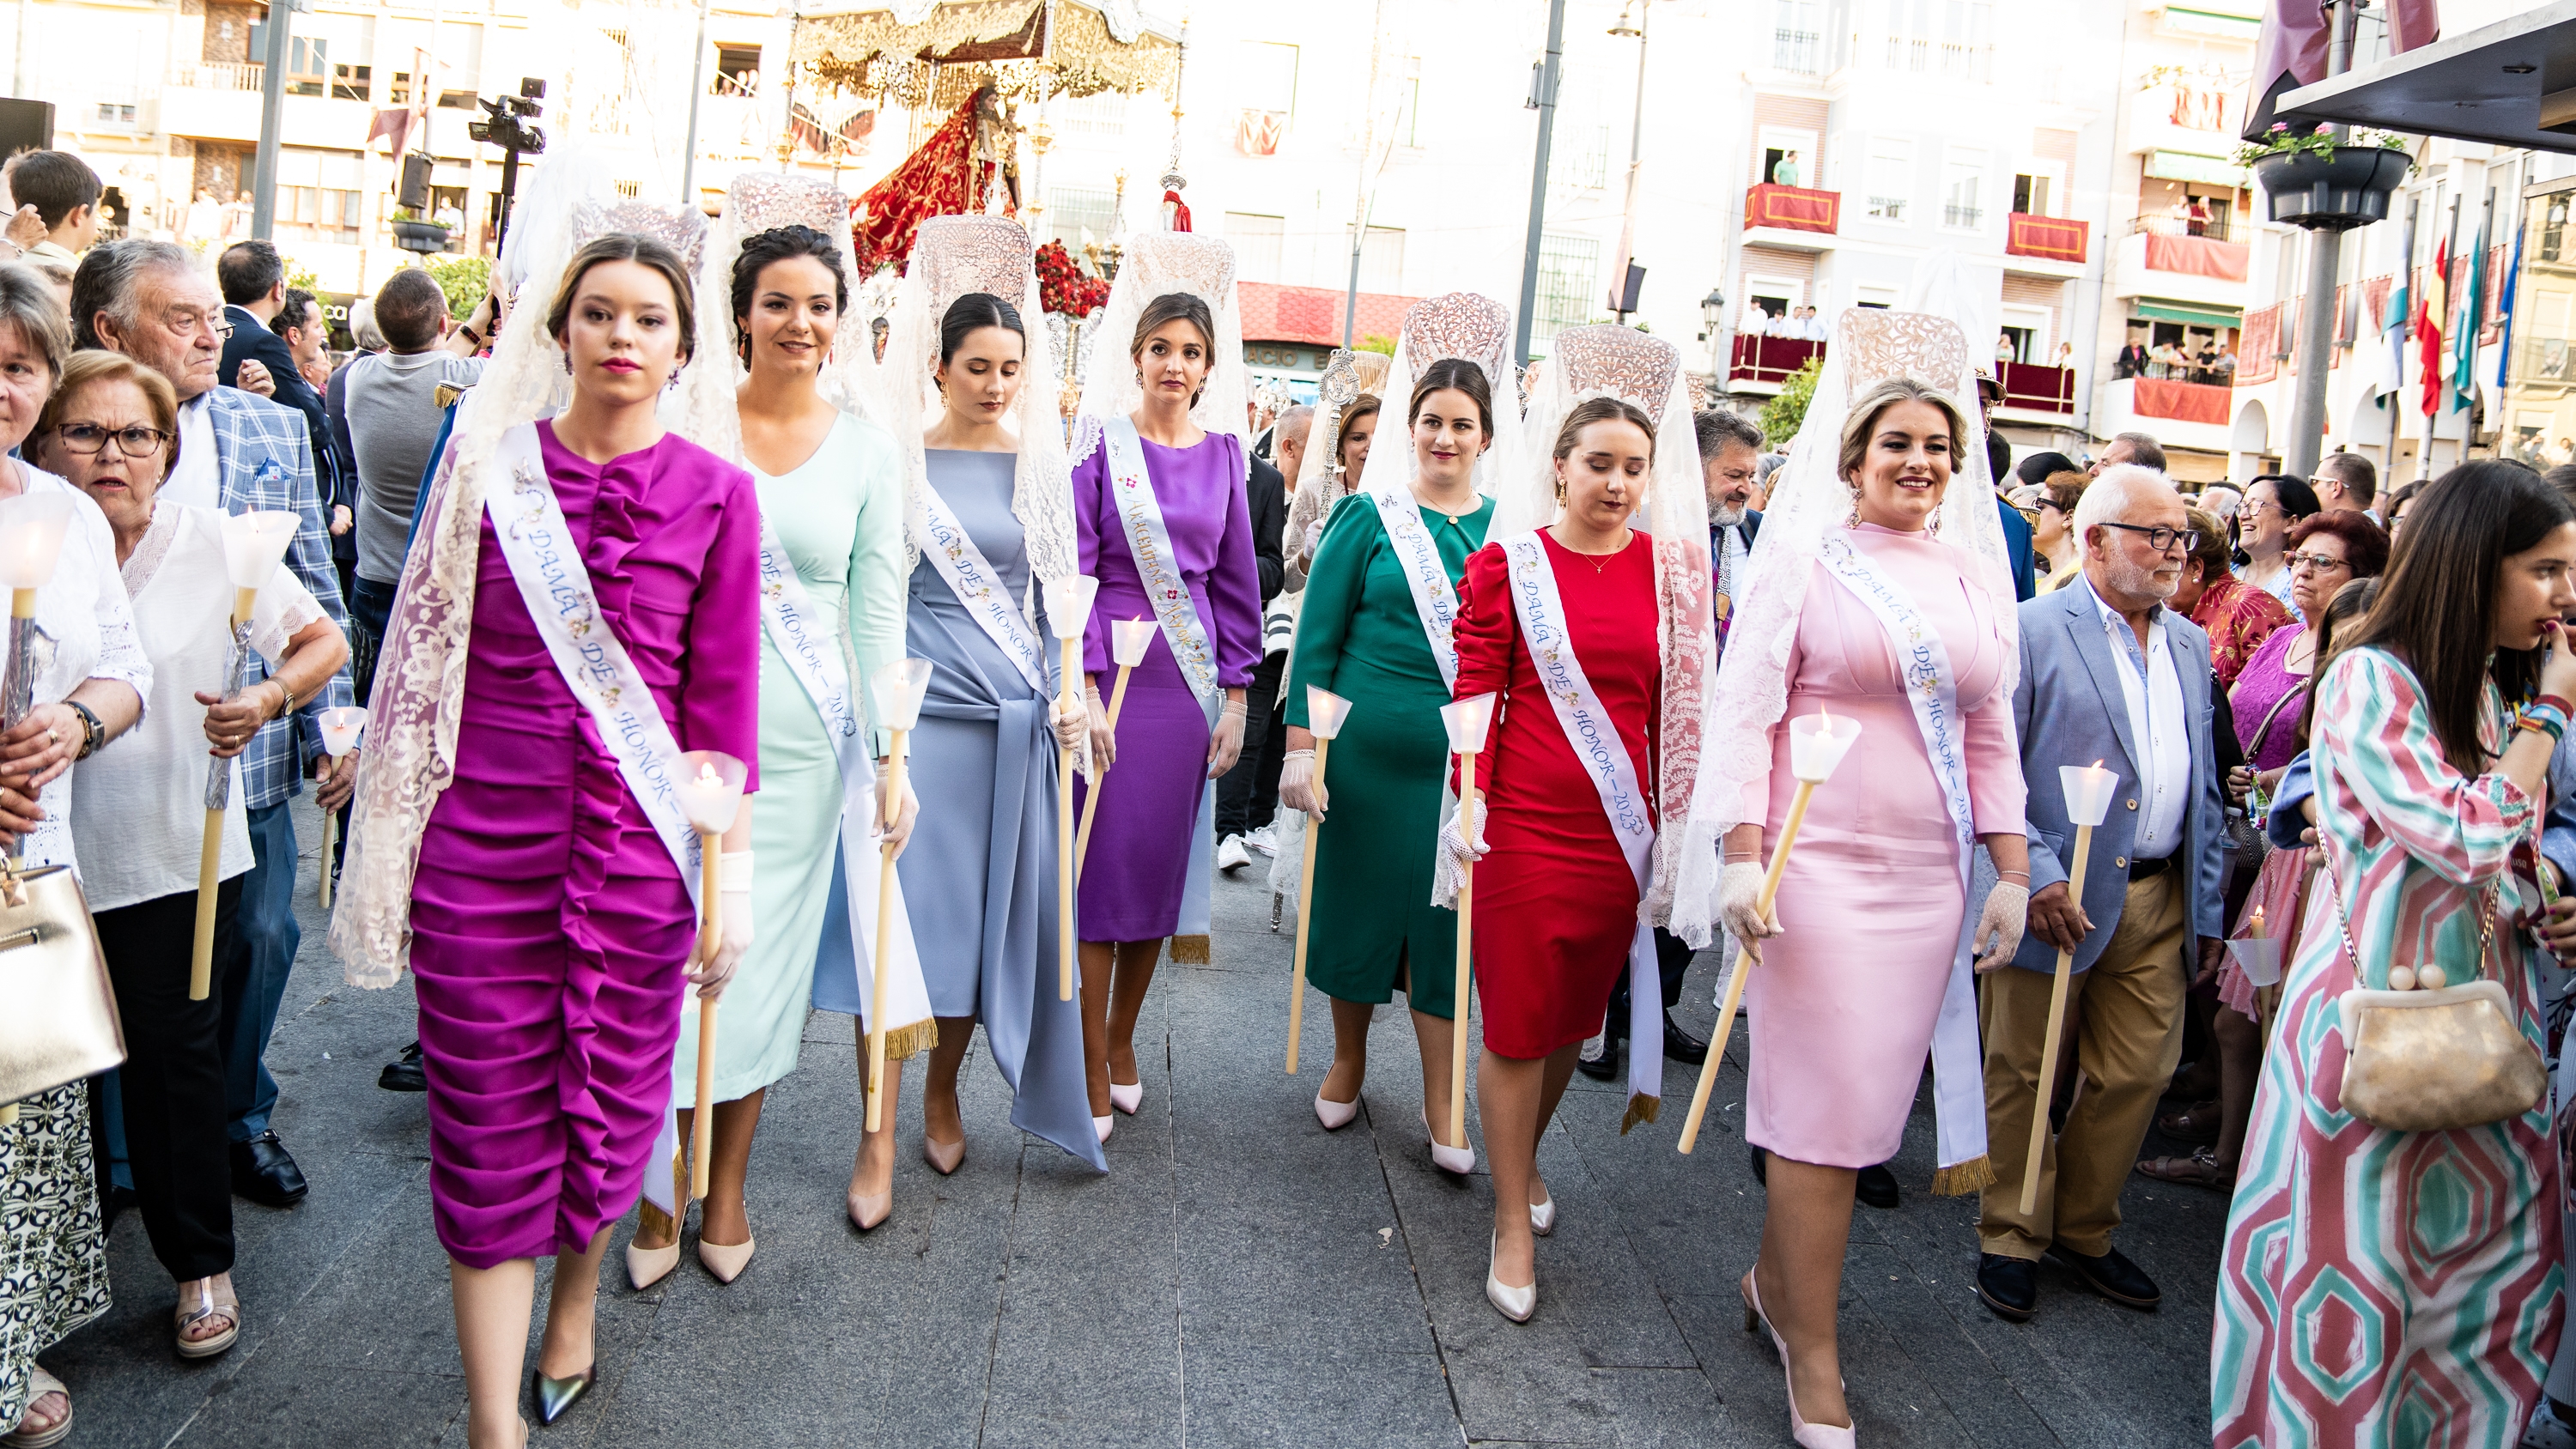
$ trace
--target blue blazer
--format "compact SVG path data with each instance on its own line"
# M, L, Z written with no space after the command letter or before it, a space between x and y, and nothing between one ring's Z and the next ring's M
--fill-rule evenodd
M2026 787L2032 891L2066 881L2077 834L2067 815L2059 767L2100 762L2120 776L2109 814L2094 833L2081 906L2094 925L2074 956L2073 970L2084 971L2101 955L2125 903L2127 867L2139 820L2140 753L2131 731L2118 670L2129 666L2116 657L2104 631L2096 595L2086 581L2020 604L2018 613L2021 671L2014 702ZM2211 664L2207 635L2186 618L2168 609L2161 616L2190 720L2191 794L2173 868L2183 871L2187 917L2196 936L2224 937L2224 888L2228 861L2221 782L2212 735ZM2012 965L2032 971L2053 972L2057 950L2033 934L2026 935Z

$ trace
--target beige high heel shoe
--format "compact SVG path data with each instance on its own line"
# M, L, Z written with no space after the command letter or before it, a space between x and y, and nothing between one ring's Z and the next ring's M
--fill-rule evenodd
M962 1165L966 1152L966 1143L962 1138L954 1143L940 1143L925 1132L922 1149L924 1160L943 1176L951 1175Z
M698 1257L704 1267L722 1284L730 1284L745 1270L756 1248L756 1238L748 1237L741 1245L721 1245L707 1242L702 1235L698 1245ZM890 1192L887 1197L890 1206Z

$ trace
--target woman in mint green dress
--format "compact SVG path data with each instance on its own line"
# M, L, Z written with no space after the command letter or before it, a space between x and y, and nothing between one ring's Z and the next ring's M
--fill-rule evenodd
M765 524L764 541L784 550L814 616L847 632L822 643L839 653L853 689L904 651L903 463L886 431L826 400L816 389L848 300L839 242L812 226L790 224L750 235L732 269L735 341L750 370L736 397L741 456L753 475ZM710 1190L702 1205L699 1258L714 1276L728 1283L746 1267L755 1243L744 1204L748 1159L766 1088L793 1070L813 1000L818 956L839 974L856 974L841 872L859 869L873 885L872 861L841 860L845 778L832 731L808 687L764 627L760 661L760 770L765 808L753 817L755 940L723 997L717 1029ZM629 1251L630 1273L640 1288L668 1273L678 1260L677 1226L649 1210ZM861 1148L850 1196L883 1195L891 1185L893 1111ZM687 1011L673 1063L685 1144L697 1093L698 1016ZM920 1031L889 1030L889 1083L900 1076L891 1060L915 1051L930 1028L925 1015ZM909 788L897 834L908 834L915 808ZM889 742L879 736L865 750L880 762Z
M1424 1109L1435 1144L1452 1141L1447 1085L1453 1038L1456 914L1430 905L1448 756L1440 709L1452 697L1448 671L1432 651L1435 633L1445 647L1449 630L1437 622L1427 631L1406 563L1437 564L1445 607L1435 600L1434 614L1452 613L1467 557L1483 545L1496 505L1476 492L1473 467L1494 436L1490 389L1475 364L1446 358L1427 367L1406 415L1414 476L1349 496L1333 507L1309 570L1291 663L1286 719L1289 731L1280 789L1282 803L1319 818L1308 931L1307 980L1331 999L1335 1057L1315 1101L1316 1114L1329 1130L1352 1120L1365 1074L1367 1037L1374 1006L1405 990L1423 1063ZM1347 718L1327 755L1327 779L1316 781L1307 687L1318 686L1352 701ZM1390 511L1406 538L1389 535Z

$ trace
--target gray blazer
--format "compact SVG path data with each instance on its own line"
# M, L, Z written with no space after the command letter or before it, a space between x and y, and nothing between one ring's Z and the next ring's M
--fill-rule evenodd
M2074 956L2073 970L2087 970L2107 944L2124 905L2129 852L2137 831L2140 772L2118 670L2125 667L2106 638L2095 593L2084 580L2018 606L2021 672L2013 700L2027 790L2027 810L2032 892L2066 881L2077 832L2068 821L2059 767L2100 762L2120 775L2109 815L2094 833L2081 906L2094 925ZM2185 703L2191 715L2192 795L2173 869L2184 871L2186 911L2195 935L2223 938L2227 848L2222 791L2212 736L2212 665L2206 634L2186 618L2168 609L2161 614ZM2053 972L2057 949L2030 933L2011 964L2024 970Z

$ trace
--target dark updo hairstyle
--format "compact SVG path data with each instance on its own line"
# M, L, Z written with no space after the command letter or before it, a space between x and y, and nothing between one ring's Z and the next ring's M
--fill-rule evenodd
M1214 373L1217 361L1215 354L1215 323L1207 303L1193 293L1165 293L1152 299L1142 309L1131 342L1130 359L1140 359L1143 348L1154 332L1174 321L1187 322L1198 331L1207 350L1210 376ZM1194 407L1204 392L1204 380L1200 391L1190 399Z
M631 233L613 233L596 238L579 249L565 267L564 278L547 312L547 334L559 345L568 345L570 314L586 272L599 265L614 262L634 262L658 273L670 285L674 315L679 334L678 362L684 366L693 357L695 338L694 296L688 272L680 258L666 243Z
M1495 433L1490 386L1483 369L1479 365L1461 358L1442 358L1433 362L1422 374L1414 389L1409 403L1406 421L1408 432L1427 398L1436 391L1453 390L1465 393L1476 406L1482 431L1490 442Z
M938 363L944 367L973 332L987 328L1001 328L1019 335L1025 344L1027 334L1021 315L1008 301L994 294L975 292L961 295L947 308L940 325Z
M1610 396L1598 396L1578 402L1567 414L1555 441L1551 457L1559 463L1570 457L1584 428L1598 422L1616 420L1631 423L1647 438L1649 466L1653 464L1656 442L1655 428L1651 418L1641 409L1626 400Z
M847 311L848 289L839 245L826 233L799 223L764 231L745 241L733 267L731 294L737 353L747 364L750 344L748 318L761 274L772 264L801 257L810 257L820 262L833 276L836 314Z

